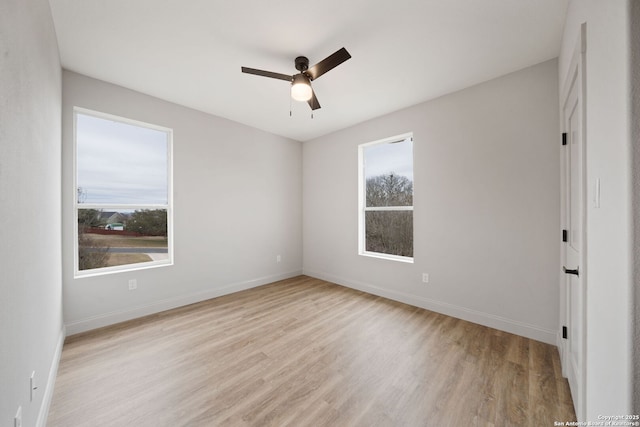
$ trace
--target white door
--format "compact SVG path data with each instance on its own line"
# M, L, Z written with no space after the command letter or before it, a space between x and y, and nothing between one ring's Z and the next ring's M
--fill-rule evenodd
M585 334L585 286L586 282L584 274L586 270L584 248L585 202L584 169L585 161L584 129L583 68L584 48L580 48L579 52L575 57L568 77L563 107L563 125L566 133L565 137L563 178L565 199L563 205L564 227L567 231L563 254L564 263L563 267L566 309L564 318L567 328L567 338L563 353L563 369L568 379L578 420L584 420Z

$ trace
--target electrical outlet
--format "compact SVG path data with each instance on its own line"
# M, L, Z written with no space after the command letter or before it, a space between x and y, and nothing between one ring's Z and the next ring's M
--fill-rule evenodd
M14 427L22 427L22 410L21 406L19 406L15 416L14 419Z
M429 274L427 273L423 273L422 276L422 282L425 283L429 283Z
M277 263L280 263L281 261L281 255L277 255L276 260Z
M137 289L137 280L135 279L130 279L128 282L128 288L129 290L133 290Z

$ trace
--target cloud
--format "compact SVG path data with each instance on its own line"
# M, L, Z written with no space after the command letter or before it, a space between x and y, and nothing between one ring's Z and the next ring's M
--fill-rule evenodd
M109 204L166 204L168 200L168 134L162 131L82 114L78 114L76 123L77 133L76 149L77 163L77 186L83 190L84 203Z
M407 139L402 142L390 144L386 143L369 146L364 148L365 174L365 178L368 178L381 175L388 175L392 173L406 177L413 181L413 143L411 139Z

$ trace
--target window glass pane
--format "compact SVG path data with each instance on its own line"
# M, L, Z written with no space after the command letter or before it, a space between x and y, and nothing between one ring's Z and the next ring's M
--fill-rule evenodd
M168 260L167 211L163 209L145 210L119 210L115 211L90 209L78 209L78 248L79 270L84 270L162 260Z
M366 207L397 206L413 206L413 166L412 141L410 137L399 142L378 144L370 146L364 148L364 172L366 184Z
M413 182L404 176L398 175L390 174L388 175L381 175L367 178L366 183L366 207L372 207L399 206L413 206Z
M168 204L168 134L162 131L82 114L76 114L76 141L78 197L78 203L111 204Z
M367 211L365 214L365 250L369 252L374 252L409 257L413 257L413 211Z

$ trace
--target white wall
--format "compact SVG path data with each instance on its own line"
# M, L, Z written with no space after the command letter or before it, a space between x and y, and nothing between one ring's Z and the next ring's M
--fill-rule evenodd
M559 141L557 62L552 60L303 144L304 273L338 283L554 344L558 328L558 282L560 230ZM415 264L409 264L358 256L357 233L357 148L359 144L407 132L414 132L414 171L415 181L414 210ZM421 283L422 272L430 273L430 284Z
M633 156L632 170L633 174L633 189L632 193L634 225L634 244L633 248L634 260L634 272L633 283L640 283L640 160L640 112L640 1L631 2L630 18L629 22L631 41L631 62L630 66L632 95L631 116L631 136ZM633 386L633 414L640 414L640 289L632 285L634 292L634 312L633 359L633 369L634 373Z
M586 136L587 232L586 315L586 413L583 420L597 421L597 415L631 414L631 370L632 282L631 265L632 253L630 148L631 144L630 131L631 127L629 62L630 50L628 24L630 3L626 0L574 0L570 4L567 16L559 61L559 74L561 83L566 76L582 22L586 22ZM598 177L601 181L601 207L596 209L592 204L594 183Z
M18 406L22 406L23 426L35 426L41 412L41 423L46 414L53 381L47 381L55 372L63 338L62 323L60 237L60 126L61 74L56 39L48 2L44 0L5 0L0 3L0 217L2 221L0 228L0 426L12 426ZM32 371L36 372L37 389L33 403L29 398L29 378Z
M173 104L133 91L64 70L62 111L63 121L63 188L63 252L64 318L69 334L289 277L301 273L302 260L301 197L301 162L302 148L299 142L270 134L233 122ZM73 279L73 224L72 205L75 192L72 181L73 159L72 113L74 105L166 127L173 129L174 189L174 215L175 265L158 268ZM128 279L138 280L138 290L128 291ZM282 255L282 263L276 263L276 255Z

